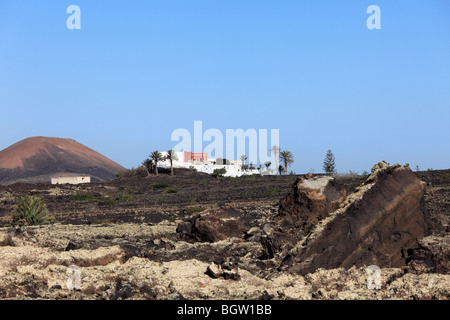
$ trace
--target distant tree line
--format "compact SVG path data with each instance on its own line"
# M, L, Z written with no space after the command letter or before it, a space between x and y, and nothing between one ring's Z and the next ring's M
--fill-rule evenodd
M170 162L170 169L171 175L174 175L173 165L173 161L179 160L174 150L168 150L164 157L160 151L153 151L149 156L149 157L142 162L142 166L148 171L148 175L152 173L158 176L158 163L162 161L169 160ZM291 151L287 150L282 150L277 146L275 145L270 149L274 157L278 175L288 174L288 168L294 164L294 157ZM335 157L332 150L328 150L324 159L322 168L326 174L336 174L337 172L336 168ZM242 170L246 171L258 169L261 174L264 167L268 173L273 162L268 161L263 164L261 164L256 168L252 162L246 165L245 161L249 158L245 155L240 156ZM213 164L220 165L231 165L230 161L224 158L217 158ZM214 174L219 177L225 173L218 171ZM290 174L293 174L292 170Z

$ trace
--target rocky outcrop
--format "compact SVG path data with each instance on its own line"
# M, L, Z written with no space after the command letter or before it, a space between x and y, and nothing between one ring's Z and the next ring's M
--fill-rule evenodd
M225 258L222 258L215 261L209 265L206 271L206 274L215 279L222 277L224 279L239 280L240 278L236 261L229 257Z
M345 194L337 190L334 183L334 178L329 176L315 177L313 178L310 174L303 177L298 178L291 191L287 196L280 201L279 216L276 223L283 228L290 227L298 228L297 232L302 236L310 232L313 227L321 220L325 218L332 212L336 210L345 198Z
M301 239L305 236L322 220L329 216L329 214L338 208L345 198L345 191L341 192L335 186L334 178L329 176L321 176L313 177L310 175L306 175L297 179L288 195L281 199L278 216L269 224L265 224L262 228L261 242L264 252L262 259L273 259L276 255L285 254Z
M111 263L115 261L121 262L125 260L126 252L121 248L117 246L114 246L106 248L100 248L93 250L79 250L67 252L56 252L48 248L41 248L27 245L25 246L16 247L8 246L0 247L0 255L2 258L0 262L0 268L12 268L20 266L27 266L44 267L51 264L54 265L61 265L65 266L76 265L81 267L94 266L103 266Z
M176 231L182 239L187 240L210 242L214 242L226 239L232 237L243 238L246 232L249 228L245 226L237 211L232 208L223 208L217 212L210 212L199 214L195 214L179 224Z
M446 274L450 274L450 234L446 233L438 236L430 236L419 239L417 247L409 249L408 252L407 264L413 271L421 273L424 272L429 272Z
M12 240L12 238L8 233L4 232L0 232L0 247L7 246L11 244Z
M374 265L381 267L399 267L405 265L408 249L416 247L418 239L424 236L427 226L421 209L421 205L426 185L417 178L407 165L403 166L398 165L390 166L383 161L373 167L371 175L367 179L354 193L348 196L338 209L317 223L312 230L299 241L284 258L279 269L302 274L306 274L320 268L328 269L341 267L348 268L353 266Z

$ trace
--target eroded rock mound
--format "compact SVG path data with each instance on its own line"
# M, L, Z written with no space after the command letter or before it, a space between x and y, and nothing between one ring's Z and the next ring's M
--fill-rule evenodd
M338 209L319 222L309 234L303 237L285 257L280 269L302 274L306 274L320 268L328 269L341 267L346 268L374 264L380 267L399 267L405 265L408 248L417 247L417 240L424 236L427 229L427 224L421 209L421 205L426 185L418 179L410 169L408 165L402 166L398 165L390 166L384 162L380 162L372 168L372 173L362 185L357 188L356 192L348 196Z
M264 251L262 258L267 259L273 258L278 254L286 254L296 243L310 232L318 222L326 218L332 212L338 208L345 198L345 191L342 192L337 189L334 182L334 178L328 176L316 177L310 175L306 175L297 179L289 194L280 201L279 213L271 224L267 224L262 227L261 243Z
M249 228L244 223L240 217L238 212L232 208L223 208L217 212L208 212L194 215L179 224L176 231L182 239L187 240L210 242L214 242L226 239L232 237L243 238Z
M277 223L284 227L289 227L293 226L300 229L297 231L305 234L309 232L319 221L325 218L332 212L336 210L345 198L345 194L337 190L334 183L334 178L329 176L319 177L313 177L306 175L306 176L298 178L291 191L285 198L280 201L279 217Z

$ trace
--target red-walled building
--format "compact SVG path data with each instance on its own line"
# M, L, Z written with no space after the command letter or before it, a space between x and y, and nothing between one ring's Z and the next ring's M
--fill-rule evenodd
M207 153L198 153L186 152L185 150L184 155L184 162L189 162L193 161L202 162L206 162L208 158L207 155Z

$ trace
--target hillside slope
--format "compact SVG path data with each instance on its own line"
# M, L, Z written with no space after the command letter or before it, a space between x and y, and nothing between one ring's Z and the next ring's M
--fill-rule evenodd
M23 140L1 151L0 152L0 184L8 184L20 181L35 182L49 182L52 176L67 175L88 175L92 177L94 181L102 181L114 178L116 173L126 170L125 168L97 152L71 139L44 137L32 137Z

